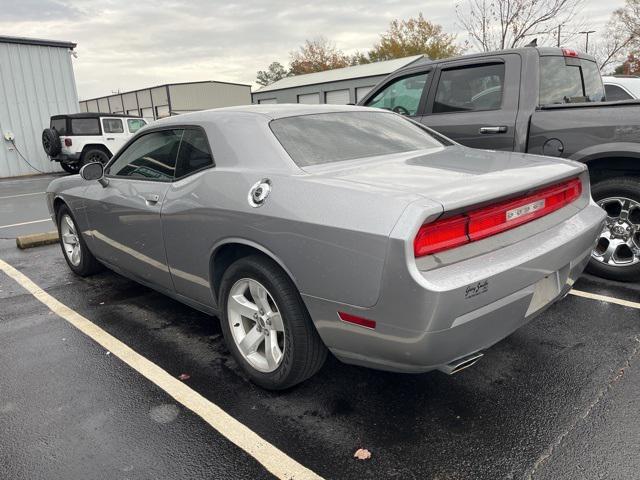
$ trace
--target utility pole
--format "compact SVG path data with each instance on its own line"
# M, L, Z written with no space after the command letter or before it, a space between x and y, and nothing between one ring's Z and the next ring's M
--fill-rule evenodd
M588 53L589 38L589 34L594 33L595 33L595 30L591 30L587 31L582 31L577 33L581 34L585 34L586 35L585 46L585 53Z
M561 45L561 25L558 25L557 36L557 47L560 47Z

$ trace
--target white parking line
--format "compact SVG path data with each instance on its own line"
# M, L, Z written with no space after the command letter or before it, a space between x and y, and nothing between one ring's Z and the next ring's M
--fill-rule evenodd
M640 309L640 303L603 295L596 294L588 292L573 289L569 293L573 295L581 297L619 305L633 308Z
M297 462L224 411L219 407L158 366L135 351L78 313L60 302L36 285L32 280L4 261L0 259L0 270L9 276L58 316L65 320L166 392L177 401L200 417L225 437L250 455L260 463L271 473L280 479L322 479L318 475Z
M51 221L53 221L50 219L41 219L43 220L38 220L25 222L0 226L0 229L8 228L26 225Z
M21 197L28 196L39 195L47 193L45 192L36 192L32 193L28 193L20 194L5 196L0 197L0 200L5 199Z

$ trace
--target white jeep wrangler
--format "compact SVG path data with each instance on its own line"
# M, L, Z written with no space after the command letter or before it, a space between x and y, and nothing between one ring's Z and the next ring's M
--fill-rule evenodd
M78 173L81 167L85 164L98 161L104 164L119 150L134 133L147 124L145 119L128 115L97 113L78 113L72 114L51 116L50 127L44 130L42 136L43 148L52 161L58 161L63 169L70 173Z

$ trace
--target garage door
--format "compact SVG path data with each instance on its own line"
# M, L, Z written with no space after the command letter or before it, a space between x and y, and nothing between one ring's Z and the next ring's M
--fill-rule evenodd
M360 87L356 88L356 101L358 102L361 100L372 90L373 86L369 86L365 87Z
M325 100L327 104L348 104L350 101L349 89L341 90L331 91L325 92Z
M274 98L272 99L262 99L258 100L258 103L261 104L277 104L277 100Z
M303 104L319 104L320 100L319 93L315 93L311 94L308 94L298 95L298 103Z

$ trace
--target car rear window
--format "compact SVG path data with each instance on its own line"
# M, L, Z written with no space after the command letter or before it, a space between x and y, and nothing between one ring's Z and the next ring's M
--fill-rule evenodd
M55 119L51 119L51 128L55 129L58 134L61 135L66 135L66 118L59 118Z
M372 111L374 112L342 112L314 114L282 118L271 121L270 125L274 134L295 163L301 167L381 155L433 148L444 145L424 129L408 120L396 114Z
M71 125L72 135L100 135L101 133L100 126L98 118L71 118Z
M541 56L540 61L540 105L588 102L599 102L604 100L605 92L598 68L595 62L583 59L561 57L563 56Z

